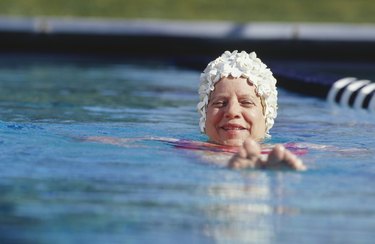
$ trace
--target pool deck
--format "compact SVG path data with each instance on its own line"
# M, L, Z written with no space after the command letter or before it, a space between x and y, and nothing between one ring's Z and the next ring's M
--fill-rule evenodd
M204 63L208 60L219 55L225 50L255 50L261 58L277 60L300 60L369 61L375 61L375 24L322 24L300 23L254 23L242 24L227 22L165 21L159 20L119 20L97 19L67 18L30 18L0 17L0 53L22 53L86 55L90 56L97 55L113 58L127 58L131 57L142 58L162 58L178 60L187 64L200 66L200 60Z

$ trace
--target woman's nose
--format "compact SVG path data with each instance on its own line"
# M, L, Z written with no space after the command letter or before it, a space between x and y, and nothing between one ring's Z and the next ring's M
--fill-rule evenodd
M229 102L227 106L226 112L225 115L226 118L235 118L239 117L241 113L240 110L240 104L239 106L238 102Z

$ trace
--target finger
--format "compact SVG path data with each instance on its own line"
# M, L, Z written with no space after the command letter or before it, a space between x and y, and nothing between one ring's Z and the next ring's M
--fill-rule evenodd
M241 147L238 152L237 155L242 158L247 158L247 152L245 148L243 147Z
M239 159L237 158L233 158L229 161L228 166L230 168L235 169L239 169L241 165Z
M296 170L306 170L306 166L303 164L302 160L301 160L295 155L291 152L290 151L286 151L284 155L284 158L283 162L289 167Z
M246 162L247 158L247 152L243 145L236 154L232 157L228 163L228 167L230 168L237 169L243 168L244 162L243 163L244 159Z
M228 166L229 168L236 169L253 168L255 167L255 162L251 161L253 160L238 157L236 156L235 156L229 161Z
M228 167L234 169L238 169L251 168L260 167L261 166L260 159L260 158L254 155L248 155L245 148L243 147L244 148L240 148L239 152L233 156L229 162L228 163Z
M259 157L261 150L260 145L254 140L249 138L247 139L246 139L243 145L243 147L246 151L247 155L247 158Z
M272 165L277 165L283 160L285 152L285 147L281 145L276 145L272 150L268 157L267 162L267 164Z

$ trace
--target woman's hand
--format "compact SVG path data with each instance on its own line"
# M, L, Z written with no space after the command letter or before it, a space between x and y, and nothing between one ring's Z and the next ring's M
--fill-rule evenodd
M236 169L252 168L275 169L283 169L302 170L306 170L306 167L303 163L298 157L281 145L276 145L271 151L268 157L261 154L261 147L257 142L249 138L245 140L242 146L239 150L230 160L228 164L228 167Z

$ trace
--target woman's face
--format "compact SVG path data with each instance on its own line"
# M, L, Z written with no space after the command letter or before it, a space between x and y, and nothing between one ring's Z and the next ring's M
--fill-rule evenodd
M256 95L255 89L254 85L250 84L245 78L240 78L224 77L215 86L214 90L211 94L207 109L205 128L205 132L208 136L211 142L224 145L233 146L241 146L246 138L250 137L259 141L265 137L266 128L262 105L260 97Z

